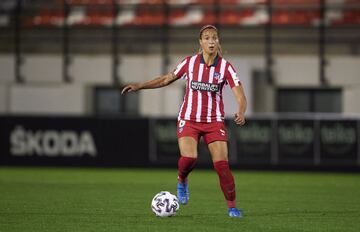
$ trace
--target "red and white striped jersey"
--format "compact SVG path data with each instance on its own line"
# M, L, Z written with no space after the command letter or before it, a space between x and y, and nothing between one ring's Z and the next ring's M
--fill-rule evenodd
M177 78L181 78L186 80L186 91L183 102L180 109L178 119L200 122L207 122L224 121L224 107L222 94L224 85L227 84L232 88L241 84L237 77L235 69L231 64L221 57L217 56L213 65L207 66L204 61L202 54L198 54L193 56L185 58L176 68L173 72Z

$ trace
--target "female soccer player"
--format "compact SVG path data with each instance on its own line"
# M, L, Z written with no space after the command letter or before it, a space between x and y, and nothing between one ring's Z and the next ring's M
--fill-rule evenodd
M245 121L244 115L247 104L243 89L240 82L237 77L234 67L222 57L217 28L212 25L207 25L201 28L199 35L200 50L198 54L185 58L177 67L173 72L143 83L131 84L123 88L122 94L143 89L149 89L165 87L177 80L181 78L186 80L186 91L182 105L178 117L178 142L181 155L178 162L178 182L177 187L178 197L181 204L187 204L189 199L188 178L189 173L193 170L198 156L197 146L201 135L204 141L207 145L210 152L214 167L219 177L220 186L228 205L228 215L231 217L242 217L242 212L236 208L236 196L234 178L229 168L228 159L227 132L224 123L224 107L222 98L223 88L226 83L230 86L238 103L238 111L234 115L234 122L239 125L243 125Z

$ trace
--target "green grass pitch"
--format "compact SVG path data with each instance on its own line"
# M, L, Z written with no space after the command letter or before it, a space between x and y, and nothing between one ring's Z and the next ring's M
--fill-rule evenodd
M140 169L96 169L54 168L22 168L0 167L0 228L0 232L23 231L29 232L54 231L154 231L158 232L167 231L195 232L208 231L268 231L290 232L299 231L329 232L336 231L343 232L360 231L360 174L276 172L234 171L239 206L244 209L245 215L242 219L228 218L225 204L216 173L211 170L194 170L190 177L190 205L180 207L180 212L173 218L158 218L151 212L150 203L153 196L163 189L176 194L176 170Z

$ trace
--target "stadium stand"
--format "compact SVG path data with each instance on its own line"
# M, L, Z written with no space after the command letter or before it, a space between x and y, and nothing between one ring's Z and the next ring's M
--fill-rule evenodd
M289 11L285 10L277 10L273 12L272 19L272 23L276 25L310 25L314 22L320 18L319 11L315 10L310 11L300 10Z
M161 8L149 8L141 6L137 9L137 11L136 16L132 24L137 25L149 26L150 25L160 25L158 26L165 24L165 20L166 20L164 12Z
M114 19L117 25L124 26L160 26L166 24L173 26L187 26L214 23L225 26L248 25L262 25L267 23L271 20L272 25L290 25L310 26L317 25L320 19L320 5L319 0L272 0L273 12L271 17L268 16L266 5L267 1L261 0L182 0L178 1L150 0L68 0L70 10L67 21L68 25L102 26L108 26L112 24ZM332 0L327 3L326 22L330 25L338 26L345 25L360 25L360 2L353 0ZM55 0L56 5L50 8L46 5L39 4L29 12L23 12L24 16L24 20L23 25L32 27L41 26L61 26L64 22L64 10L63 1ZM12 11L7 10L3 10L1 5L0 12L0 26L4 27L10 24L12 19L11 14ZM114 15L113 6L118 8L117 15ZM165 8L165 1L167 4Z
M38 14L30 18L32 19L25 21L25 25L28 26L59 26L63 25L64 21L64 11L61 9L41 9Z
M78 25L82 25L101 26L108 26L112 24L113 20L114 17L112 16L114 15L112 9L105 9L89 8L91 9L87 9L86 14L81 21L78 22Z

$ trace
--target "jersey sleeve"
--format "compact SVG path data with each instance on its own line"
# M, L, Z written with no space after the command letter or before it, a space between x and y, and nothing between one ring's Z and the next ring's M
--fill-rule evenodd
M186 58L179 64L177 66L173 71L173 72L177 78L181 78L184 79L188 78L186 76L186 72L188 68L188 65L189 57Z
M231 88L241 85L241 83L237 76L236 72L234 68L231 64L229 64L226 69L224 76L227 85L228 84L229 84Z

